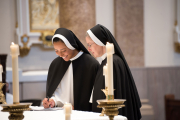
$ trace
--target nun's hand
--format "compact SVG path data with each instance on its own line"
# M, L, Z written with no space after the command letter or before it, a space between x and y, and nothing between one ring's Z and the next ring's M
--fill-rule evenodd
M55 103L53 99L49 99L49 107L51 107L51 108L55 107Z
M47 98L44 98L43 103L44 108L49 108L49 102Z

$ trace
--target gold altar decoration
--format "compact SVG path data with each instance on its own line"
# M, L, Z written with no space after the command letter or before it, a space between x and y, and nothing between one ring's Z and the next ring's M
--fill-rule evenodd
M175 42L174 44L175 48L175 51L178 53L180 53L180 43L179 42Z
M99 105L96 107L101 108L102 108L102 114L101 112L100 116L104 116L104 114L108 116L109 116L109 120L113 120L115 115L116 117L119 113L118 109L126 106L123 104L126 100L122 99L115 99L113 100L97 100L97 101Z
M103 88L102 90L104 93L106 97L106 99L102 100L97 100L97 103L100 104L96 107L101 108L102 108L102 112L101 112L100 116L104 116L105 115L109 116L109 120L113 120L115 115L116 117L119 113L118 109L124 107L125 107L124 102L127 100L123 99L114 99L114 95L108 95L108 90L107 86L104 90Z
M106 97L107 100L108 98L108 87L105 87L105 89L101 89L104 93Z
M21 57L25 56L29 53L30 49L31 48L27 46L27 45L29 41L29 35L28 37L25 33L22 37L21 35L21 41L23 44L23 46L19 46L20 51L20 55Z
M59 18L59 0L29 0L29 14L30 28L30 32L40 32L40 33L47 30L47 29L50 30L56 29L60 27Z
M105 87L105 89L101 89L104 93L106 97L106 100L114 100L114 95L108 95L108 87ZM115 90L115 89L114 88L114 90Z
M2 90L3 86L7 83L4 83L0 82L0 102L2 102L2 104L6 104L5 95L4 95Z
M52 38L54 34L55 30L49 30L41 32L41 35L39 39L43 42L43 44L49 47L53 46L52 45Z
M2 112L9 112L10 114L8 118L10 119L8 120L22 120L24 117L23 112L25 111L32 110L28 107L33 103L19 103L15 104L2 104L1 107L3 107L3 108Z
M175 52L180 53L180 44L177 40L176 42L175 40L174 47ZM174 26L175 24L175 27L178 26L178 21L176 19ZM177 34L176 32L177 36L179 34L176 28L176 30ZM177 37L174 38L179 39Z
M6 102L5 97L2 91L2 87L7 83L4 83L0 82L0 102L4 103L0 105L3 109L2 112L8 112L10 113L9 120L22 120L24 117L23 112L25 111L32 110L28 107L33 103L24 103L8 104Z

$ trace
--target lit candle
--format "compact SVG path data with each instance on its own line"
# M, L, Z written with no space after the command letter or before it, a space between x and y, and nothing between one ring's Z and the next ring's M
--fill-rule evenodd
M13 83L13 102L14 104L19 103L19 80L18 65L18 60L19 50L19 46L16 44L14 44L13 41L10 47L12 59L12 69Z
M71 103L65 103L64 106L64 108L65 120L71 120L72 107Z
M2 78L3 68L1 64L0 65L0 82L2 82Z
M107 69L107 63L103 68L103 74L105 77L105 87L108 87L108 81L107 74L108 76Z
M108 67L107 71L108 75L107 74L108 81L107 79L108 83L108 95L114 95L114 91L113 88L114 90L113 85L113 59L114 49L114 45L110 43L107 43L106 45L107 59L107 65L108 63L107 69Z

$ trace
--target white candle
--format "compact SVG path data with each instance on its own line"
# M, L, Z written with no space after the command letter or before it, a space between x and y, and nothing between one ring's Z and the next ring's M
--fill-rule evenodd
M18 60L19 50L19 46L16 44L12 43L10 47L12 59L12 69L13 83L13 102L14 104L19 103L19 80L18 65Z
M107 71L108 73L107 68L107 63L103 68L103 74L105 77L105 87L108 87L108 79L107 76L108 75Z
M71 103L65 103L64 106L64 108L65 120L71 120L72 107Z
M110 43L107 43L106 46L107 57L107 61L108 67L107 65L108 71L108 77L107 75L108 79L108 95L114 95L114 91L113 88L114 90L113 85L113 59L114 49L114 45Z
M0 82L2 82L2 78L3 68L1 64L0 65Z

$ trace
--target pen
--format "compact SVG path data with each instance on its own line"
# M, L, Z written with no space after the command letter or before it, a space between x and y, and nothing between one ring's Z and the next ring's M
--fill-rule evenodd
M49 97L47 95L48 100L47 100L49 103ZM50 103L49 106L51 109Z

